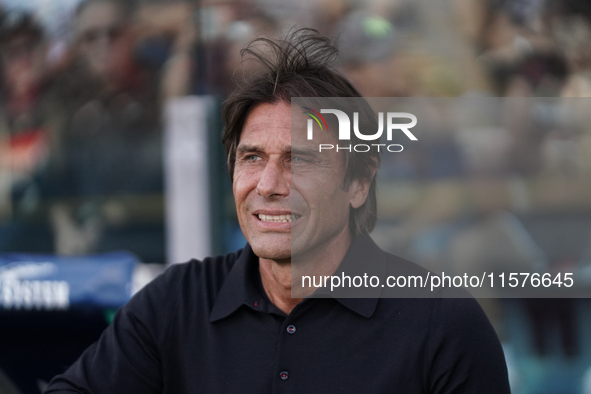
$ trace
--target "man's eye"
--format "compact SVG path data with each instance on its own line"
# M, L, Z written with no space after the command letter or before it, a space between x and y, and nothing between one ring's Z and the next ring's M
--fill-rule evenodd
M297 163L303 163L309 161L301 157L296 156L292 156L291 159L292 162Z
M245 157L245 160L250 162L254 162L258 160L259 159L261 158L257 155L249 155Z

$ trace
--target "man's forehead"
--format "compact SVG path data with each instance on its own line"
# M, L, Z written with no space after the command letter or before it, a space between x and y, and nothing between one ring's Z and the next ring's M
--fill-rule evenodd
M268 145L271 143L285 147L291 144L291 150L305 151L318 150L318 143L334 143L335 136L325 130L321 130L316 123L312 125L314 129L314 137L311 141L307 138L308 134L308 117L302 108L282 101L275 103L264 103L256 105L250 112L246 118L241 133L239 141L239 145Z

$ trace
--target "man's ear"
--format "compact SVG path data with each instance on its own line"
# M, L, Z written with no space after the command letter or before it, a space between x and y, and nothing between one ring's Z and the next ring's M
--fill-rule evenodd
M352 208L356 209L363 205L367 198L371 184L374 178L377 168L372 168L370 178L361 178L355 179L352 183L350 187L353 193L350 203Z

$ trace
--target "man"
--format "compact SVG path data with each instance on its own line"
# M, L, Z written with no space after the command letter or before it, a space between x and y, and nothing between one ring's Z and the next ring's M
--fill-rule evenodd
M299 30L283 43L260 40L271 52L248 51L264 66L262 73L239 87L226 102L223 111L226 128L223 135L240 225L249 243L242 251L173 267L146 287L124 306L96 344L92 345L66 373L53 379L46 392L142 393L271 393L509 393L506 368L500 344L486 317L473 299L415 298L380 298L378 292L369 298L322 297L292 298L291 265L312 266L315 273L328 274L351 267L361 260L369 270L424 272L420 267L380 251L368 235L376 221L375 171L379 162L379 154L345 155L335 153L321 157L293 132L301 125L303 114L291 114L290 97L359 97L357 91L329 65L337 53L327 40L308 30ZM333 134L316 133L321 142L337 139Z

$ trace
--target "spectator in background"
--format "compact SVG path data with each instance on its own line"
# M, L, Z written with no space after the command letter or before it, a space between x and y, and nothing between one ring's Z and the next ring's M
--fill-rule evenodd
M337 30L339 45L341 68L345 74L365 97L384 97L405 95L409 92L399 91L394 87L397 73L393 66L397 41L398 37L394 27L389 21L365 11L354 11L345 16Z
M50 248L49 235L44 222L31 220L40 208L39 193L41 180L45 173L54 135L52 104L47 95L51 80L47 71L46 54L47 50L44 30L31 14L25 12L13 11L0 16L0 60L1 64L0 77L1 100L0 113L0 251L19 251L42 252Z
M52 163L52 173L46 184L46 192L52 197L58 198L61 202L52 206L50 214L55 236L55 252L59 254L78 254L120 249L132 250L146 261L162 261L164 253L162 219L156 218L146 223L144 216L138 224L138 216L132 216L133 206L128 197L162 196L162 153L157 71L143 67L135 56L137 45L134 27L131 22L134 9L130 3L113 0L88 0L80 4L76 13L74 43L69 63L61 76L55 94L62 106L65 122L61 137L62 155ZM162 212L162 200L152 199L151 212Z
M210 64L212 85L212 92L220 94L224 97L228 95L238 81L249 73L256 72L257 64L253 62L244 62L240 55L240 50L251 41L257 37L265 37L273 39L279 31L279 22L258 8L248 8L239 3L227 11L232 20L224 30L223 35L210 43L207 48L212 60L217 60L222 66Z
M591 49L588 44L591 39L591 4L584 0L549 0L547 6L545 17L547 26L558 47L562 50L569 67L570 75L561 93L565 97L591 97L591 80L589 76L591 69Z
M528 97L532 96L547 97L556 96L562 88L567 70L562 56L554 42L542 29L542 1L521 1L501 2L490 0L468 1L458 0L458 4L466 6L470 4L472 8L466 7L473 12L464 12L462 20L473 27L464 28L465 32L478 55L478 59L487 72L491 83L491 93L495 96Z
M94 96L105 94L136 90L144 82L140 79L145 76L137 66L132 56L134 42L130 23L133 10L130 4L121 1L109 0L86 0L80 4L76 12L75 31L75 46L74 50L76 66L85 73L85 77L93 82L101 90L89 92Z
M2 68L2 82L5 110L7 121L17 129L28 129L35 120L34 112L42 96L46 49L43 31L41 27L29 13L11 12L1 17L0 26L0 37Z

